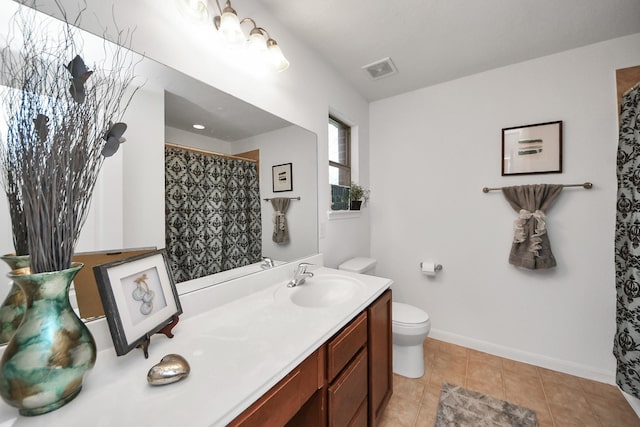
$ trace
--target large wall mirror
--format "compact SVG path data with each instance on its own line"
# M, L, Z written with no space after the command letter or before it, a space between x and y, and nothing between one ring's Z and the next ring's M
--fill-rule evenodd
M92 210L83 229L76 252L109 251L125 248L165 247L164 151L165 143L230 155L259 150L259 175L262 240L262 254L280 263L286 263L318 252L317 185L317 139L315 134L148 58L142 58L136 67L137 83L143 83L128 109L124 119L128 126L125 136L127 140L116 155L106 160L92 200ZM272 241L274 211L270 203L264 200L274 197L301 197L291 202L286 215L289 228L290 244L278 245ZM178 291L182 293L262 270L255 265L178 284ZM272 166L291 163L292 191L274 193L272 185ZM0 200L0 227L4 238L0 240L0 253L11 253L10 223L6 201L3 196ZM9 18L19 6L11 0L0 0L0 33L6 35ZM101 51L102 39L84 32L85 50L93 45ZM2 265L0 269L1 277L5 277L9 267ZM91 65L91 54L87 53L84 60ZM203 130L194 129L193 124L205 125Z

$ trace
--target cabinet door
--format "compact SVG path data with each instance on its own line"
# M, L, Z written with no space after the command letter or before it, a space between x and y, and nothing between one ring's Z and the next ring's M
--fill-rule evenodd
M387 404L391 396L393 387L392 354L392 296L390 288L368 307L368 323L369 375L369 425L374 427L378 425Z
M367 352L365 347L354 359L328 388L328 409L329 427L343 427L352 425L354 421L363 418L358 416L362 413L362 404L367 405Z

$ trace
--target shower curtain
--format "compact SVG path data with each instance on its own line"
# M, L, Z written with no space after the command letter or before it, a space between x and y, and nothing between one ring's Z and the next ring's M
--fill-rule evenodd
M261 261L262 250L261 209L257 170L254 162L227 158L171 147L165 147L165 199L166 221L166 248L175 282L181 282Z
M616 383L626 392L640 399L640 113L639 109L640 93L637 87L624 95L621 102L619 141L617 159L617 176L618 188L615 237L616 297L616 329L613 352L617 362Z

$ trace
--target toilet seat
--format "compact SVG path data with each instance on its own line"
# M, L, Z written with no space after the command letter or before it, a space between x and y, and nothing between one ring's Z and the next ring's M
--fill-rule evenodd
M392 323L404 327L422 327L424 324L429 322L429 317L426 312L414 306L407 304L396 302L392 302Z

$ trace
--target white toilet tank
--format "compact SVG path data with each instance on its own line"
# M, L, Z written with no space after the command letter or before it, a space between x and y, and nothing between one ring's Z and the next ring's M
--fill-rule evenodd
M375 275L376 260L371 258L361 257L355 257L344 262L338 266L339 271L340 270L363 274L371 275Z

